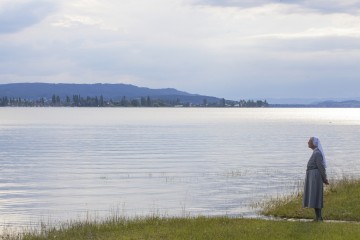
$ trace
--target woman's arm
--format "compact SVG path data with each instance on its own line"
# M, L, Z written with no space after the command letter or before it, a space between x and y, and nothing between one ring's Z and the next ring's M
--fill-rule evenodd
M325 184L329 184L327 177L326 170L323 164L323 157L321 153L319 152L318 152L315 157L315 161L322 178L322 179Z

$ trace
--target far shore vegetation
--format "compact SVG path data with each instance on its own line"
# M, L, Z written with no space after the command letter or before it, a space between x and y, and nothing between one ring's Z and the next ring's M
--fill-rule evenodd
M85 97L78 95L67 96L63 98L54 94L51 99L41 98L35 100L33 99L29 99L9 97L0 97L0 107L12 106L13 107L270 107L266 100L244 100L237 101L227 100L223 98L218 100L217 102L211 101L211 102L204 98L201 103L193 103L190 101L183 101L178 98L171 99L161 98L156 98L147 96L136 98L131 98L124 96L119 100L107 99L101 95L93 97L89 96Z
M39 240L52 239L69 240L102 239L106 240L125 239L195 239L199 240L220 239L255 239L259 240L286 239L343 239L352 240L359 239L360 233L360 180L346 178L336 181L331 181L330 186L326 188L324 203L324 222L315 222L311 220L314 214L312 209L302 209L301 204L302 193L300 189L289 196L281 197L261 203L261 214L275 217L276 218L262 219L233 218L225 216L213 217L196 217L170 218L155 216L145 218L129 219L118 217L113 217L103 221L89 221L65 223L60 227L43 226L39 229L22 233L4 234L1 239L16 240ZM309 220L292 220L296 218ZM291 221L285 218L291 218Z

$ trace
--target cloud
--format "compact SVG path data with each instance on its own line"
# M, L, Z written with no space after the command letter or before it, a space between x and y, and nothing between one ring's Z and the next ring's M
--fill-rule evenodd
M36 1L3 1L0 5L0 34L8 33L12 33L20 31L28 27L36 24L43 20L50 12L54 11L56 6L53 2L47 1L43 1L40 0Z
M14 33L0 35L0 83L39 81L43 82L94 83L100 82L115 83L123 82L152 88L171 87L190 92L217 96L231 99L293 96L306 97L316 95L318 87L310 87L315 82L321 86L320 93L324 96L358 96L360 72L360 16L349 14L324 14L327 10L315 11L315 2L320 5L320 1L295 1L284 3L260 0L250 1L213 1L199 0L202 6L194 4L194 0L123 0L57 0L57 6L41 1L31 1L32 4L17 0L15 4L0 4L0 11L7 16L18 15L12 18L14 23L11 29L4 30L4 26L0 26L0 33ZM341 12L344 7L353 4L349 1L344 1L344 5L337 3L333 7L339 7L335 12ZM24 31L20 30L30 26L34 26ZM15 14L9 14L5 9L10 10ZM305 8L306 5L314 8Z
M340 1L336 0L191 0L193 4L216 6L229 7L250 8L259 7L265 5L275 4L284 5L291 5L296 6L300 8L315 11L322 13L345 13L358 14L360 10L360 5L359 1L351 0L344 0Z

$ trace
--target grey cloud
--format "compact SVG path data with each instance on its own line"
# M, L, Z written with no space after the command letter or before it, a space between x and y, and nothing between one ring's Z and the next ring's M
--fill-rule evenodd
M257 49L263 51L283 52L283 51L296 53L321 52L326 52L345 51L349 52L354 51L360 51L360 37L340 36L324 36L320 37L307 37L290 39L276 38L265 38L261 40L257 40Z
M17 32L23 30L23 29L38 23L44 19L48 14L52 12L56 9L56 5L48 1L30 1L25 3L8 3L4 5L0 10L0 34Z
M315 11L326 14L327 13L344 13L357 14L360 10L360 3L348 0L338 1L309 0L194 0L193 2L194 4L203 5L221 6L226 7L231 7L248 8L262 6L267 4L271 4L275 3L280 4L289 4L299 6L299 7Z
M301 2L298 5L304 8L306 8L317 11L318 12L326 14L329 13L342 13L355 14L357 15L360 10L360 3L358 2L351 1L347 0L339 1L328 1L330 2L322 1L317 1L305 0Z
M194 2L195 4L204 5L224 6L227 7L233 6L245 8L258 6L274 2L276 1L266 0L195 0ZM275 2L279 2L281 1L277 1Z
M220 96L231 96L232 99L257 97L259 98L266 97L311 97L315 96L328 97L352 97L357 96L360 83L358 80L360 76L358 70L360 66L360 58L359 54L360 48L359 39L350 37L329 37L298 39L265 39L256 46L249 52L243 52L244 48L232 49L236 54L230 56L218 56L218 58L228 58L230 61L219 63L207 63L208 71L198 78L201 79L207 79L209 83L198 87L198 93L201 89L210 88L206 91L216 93Z

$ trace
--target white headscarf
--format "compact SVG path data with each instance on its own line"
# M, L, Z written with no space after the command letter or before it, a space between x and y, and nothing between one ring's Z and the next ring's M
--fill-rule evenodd
M312 141L315 147L316 146L322 154L323 158L323 164L326 169L327 165L327 160L326 160L324 152L320 141L318 137L312 137Z

